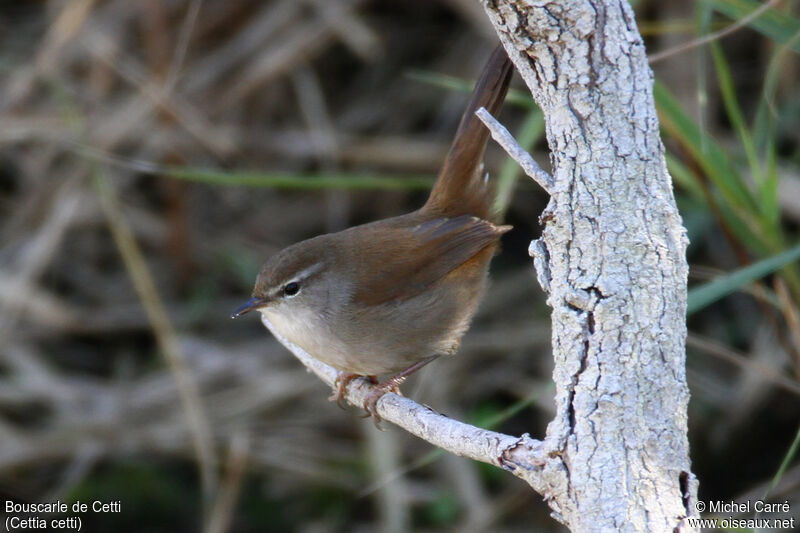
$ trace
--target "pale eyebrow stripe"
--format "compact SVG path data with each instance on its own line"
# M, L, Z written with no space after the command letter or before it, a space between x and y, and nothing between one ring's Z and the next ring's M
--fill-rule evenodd
M282 285L294 281L300 281L305 279L309 277L320 270L323 266L321 261L320 261L303 270L296 275L291 278L286 280Z

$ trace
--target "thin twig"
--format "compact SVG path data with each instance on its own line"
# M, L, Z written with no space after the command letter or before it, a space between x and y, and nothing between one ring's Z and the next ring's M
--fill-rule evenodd
M310 5L314 7L320 19L324 20L326 25L333 29L341 41L352 51L362 59L366 61L374 60L385 52L378 34L369 27L358 15L355 9L342 9L343 6L328 0L304 0Z
M791 349L790 354L795 374L795 379L800 378L800 314L787 286L783 279L778 277L774 283L775 291L778 297L781 307L780 307L787 325L790 342L787 343Z
M543 188L548 194L552 194L554 187L554 180L547 172L543 170L527 151L524 150L506 128L501 124L484 108L481 108L474 113L486 126L490 131L493 139L506 151L508 155L518 163L524 172Z
M650 65L667 58L709 43L739 30L746 26L752 21L771 8L776 6L782 0L770 0L741 19L721 30L682 44L658 53L649 56L648 61Z
M187 52L192 31L196 24L202 1L203 0L192 0L190 4L188 12L181 27L172 61L164 83L161 88L162 92L162 98L166 99L167 95L171 92L177 82L179 74L183 65Z
M758 374L765 380L771 382L777 386L792 394L800 396L800 383L783 375L777 371L759 362L750 359L729 347L722 344L717 341L695 333L690 333L687 337L687 347L694 348L733 364L741 368L747 372Z
M83 35L82 43L89 54L111 69L123 80L137 89L151 107L155 107L175 118L176 122L214 154L222 158L235 152L236 148L229 139L218 133L217 129L205 119L205 114L198 112L194 107L184 101L171 98L169 94L165 94L161 87L147 80L144 71L132 57L113 57L110 52L113 47L109 38L104 31L98 28L94 28Z
M216 502L210 517L207 533L222 533L231 529L231 523L237 500L239 496L250 451L250 441L246 434L240 432L233 435L230 442L228 458L226 465L226 474L222 482Z

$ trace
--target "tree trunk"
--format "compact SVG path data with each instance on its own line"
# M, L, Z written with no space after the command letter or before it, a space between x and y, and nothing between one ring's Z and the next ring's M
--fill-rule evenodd
M687 263L685 257L687 239L673 196L652 95L653 79L631 7L625 2L606 0L519 1L481 0L504 45L544 113L553 174L552 200L541 218L545 225L542 238L530 244L539 280L552 307L557 415L548 428L543 450L548 458L534 486L544 494L557 517L575 531L666 531L691 529L684 518L695 515L697 482L690 469L687 423L688 390L685 369Z

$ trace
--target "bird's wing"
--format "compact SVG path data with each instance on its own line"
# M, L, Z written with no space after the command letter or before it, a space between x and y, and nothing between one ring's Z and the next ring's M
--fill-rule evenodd
M375 245L369 237L370 232L354 236L351 243L357 250L362 260L359 265L358 282L354 287L353 302L365 305L377 305L392 300L399 301L415 296L495 242L511 226L499 226L472 216L465 215L452 218L437 218L407 225L385 224L380 229L385 238Z

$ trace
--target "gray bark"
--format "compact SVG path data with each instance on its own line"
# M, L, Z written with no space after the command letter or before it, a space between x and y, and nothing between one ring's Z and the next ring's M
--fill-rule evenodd
M575 531L661 531L690 529L684 518L695 515L697 482L690 469L687 423L688 390L685 374L686 235L674 201L652 94L652 75L630 5L610 0L515 1L482 0L505 47L545 115L553 178L551 201L541 218L545 225L542 237L529 248L552 311L557 415L549 425L543 447L547 460L536 488L542 492L558 518Z

